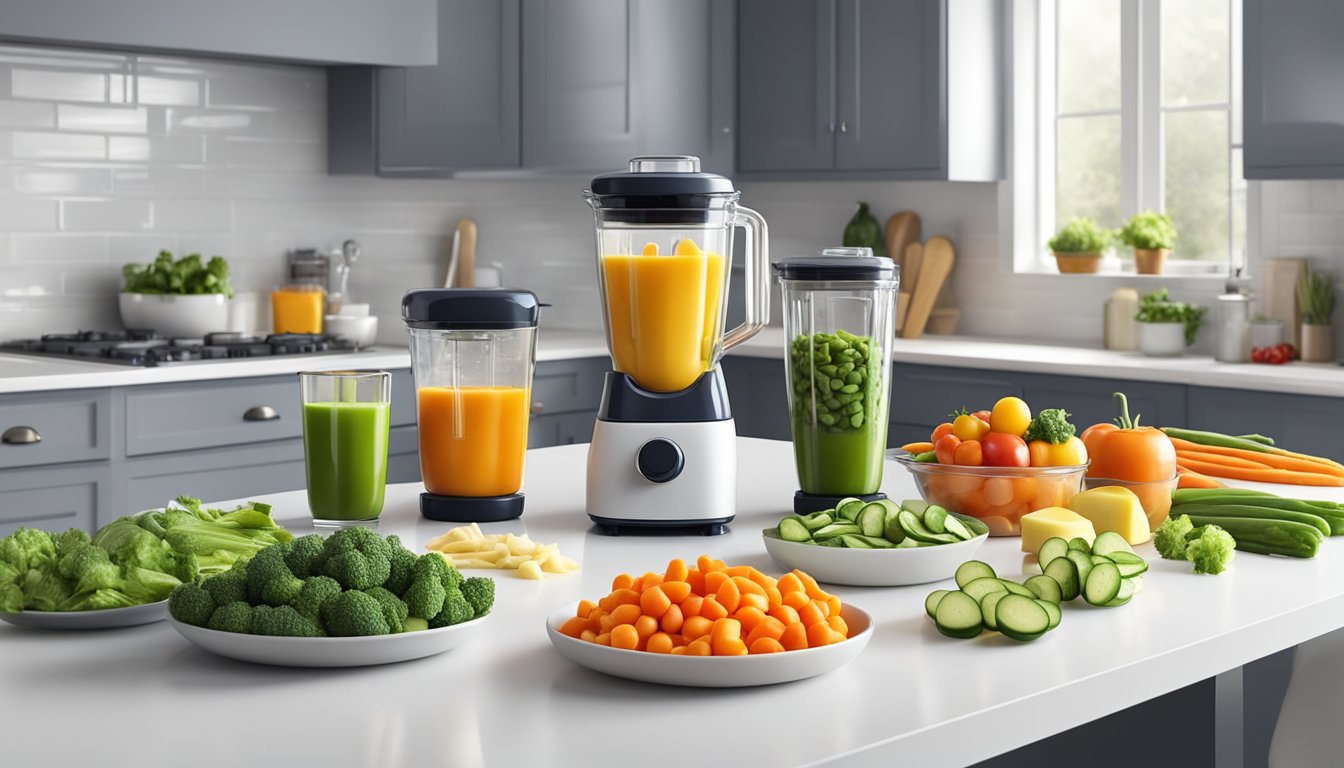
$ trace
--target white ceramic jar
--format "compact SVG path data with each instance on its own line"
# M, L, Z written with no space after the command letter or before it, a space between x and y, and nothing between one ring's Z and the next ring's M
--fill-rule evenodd
M1167 357L1182 356L1186 347L1185 338L1185 324L1181 322L1140 322L1139 327L1139 348L1142 353L1149 356Z

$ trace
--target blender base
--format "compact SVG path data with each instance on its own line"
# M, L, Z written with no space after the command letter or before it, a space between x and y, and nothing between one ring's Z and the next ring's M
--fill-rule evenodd
M633 535L678 535L699 534L705 536L723 535L729 532L727 525L734 518L730 517L711 520L660 521L638 521L609 519L590 515L599 533L610 536Z
M848 498L856 498L865 502L874 502L889 498L884 493L880 492L873 494L854 496L832 496L807 494L800 490L795 492L793 508L795 514L803 515L818 511L833 509L839 501Z
M464 497L439 495L426 492L421 494L420 507L422 516L428 519L444 522L479 523L499 522L518 518L522 514L524 503L524 494L520 493L494 497Z

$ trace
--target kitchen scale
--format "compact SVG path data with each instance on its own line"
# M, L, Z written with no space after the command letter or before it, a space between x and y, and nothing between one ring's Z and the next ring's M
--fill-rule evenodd
M768 321L769 275L767 224L757 212L738 205L739 193L725 176L701 172L698 158L687 156L643 156L630 160L628 171L597 176L584 196L595 212L598 271L606 333L614 369L607 374L587 463L587 513L604 533L698 532L708 535L722 534L736 513L736 432L719 360L723 352L753 337ZM724 330L734 231L739 225L746 231L745 321L735 329Z

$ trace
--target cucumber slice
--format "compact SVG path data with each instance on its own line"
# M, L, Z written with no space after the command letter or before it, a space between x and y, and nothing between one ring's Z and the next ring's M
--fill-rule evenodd
M1097 606L1104 605L1117 597L1120 591L1123 580L1116 565L1110 562L1106 562L1093 567L1083 588L1083 597L1089 604Z
M914 514L922 516L925 511L931 504L925 500L919 499L902 500L897 508L908 510Z
M833 523L834 519L829 511L819 511L802 518L803 525L810 531L815 531Z
M945 521L948 516L948 512L940 506L934 505L930 505L924 512L922 516L922 520L926 528L935 533L946 533Z
M893 547L898 549L905 548L914 548L932 546L936 546L931 543L918 541L912 538L907 537Z
M843 519L850 522L855 522L859 513L865 504L862 500L851 497L846 497L838 502L835 508L835 517L838 519Z
M886 509L882 504L871 503L862 507L856 521L865 536L879 537L883 536Z
M1035 597L1057 605L1062 601L1062 590L1059 583L1052 576L1040 575L1029 577L1025 583L1025 587L1033 593Z
M1043 599L1037 599L1037 603L1045 610L1049 618L1049 622L1048 630L1052 630L1058 626L1062 619L1062 611L1056 604Z
M1129 579L1140 575L1148 570L1148 562L1141 557L1131 553L1116 551L1106 556L1117 565L1123 579Z
M1043 542L1037 556L1038 563L1043 570L1053 559L1065 556L1070 549L1069 542L1060 537L1050 537Z
M862 532L859 526L846 522L837 522L816 531L812 532L812 537L819 541L838 537L847 534L858 534Z
M940 589L933 592L927 596L924 604L926 612L931 619L934 618L937 606L944 596L950 593L950 590L944 590Z
M810 543L818 546L840 548L844 548L844 545L839 536L838 536L820 540L814 540Z
M898 518L899 510L894 511L888 508L884 510L884 523L883 536L894 544L900 544L905 541L909 540L902 528L900 527Z
M980 606L984 625L991 630L997 630L996 605L1001 599L1012 593L1004 592L990 592L980 599Z
M937 604L934 615L935 624L939 632L947 636L966 639L975 637L980 634L983 628L981 611L978 603L966 593L954 591L943 596Z
M1105 563L1113 563L1115 562L1105 555L1092 554L1090 559L1094 565L1097 565Z
M843 547L855 549L872 549L873 547L861 536L857 534L846 534L837 537Z
M802 518L797 516L784 517L780 522L777 529L780 538L786 541L801 543L811 541L812 535Z
M954 517L966 527L973 535L973 537L985 535L989 532L988 526L982 521L976 518L966 515L950 511L949 516Z
M963 587L973 581L980 578L995 578L996 575L992 567L981 561L974 560L965 562L958 567L955 573L954 578L959 588Z
M955 543L959 540L953 535L944 533L940 534L929 531L923 524L919 517L906 510L901 510L898 514L898 522L902 530L910 537L923 541L940 544L947 543Z
M1037 603L1035 599L1010 594L1000 599L995 606L996 616L999 631L1009 637L1019 640L1035 639L1048 630L1050 623L1049 615L1043 607Z
M1078 576L1077 566L1067 557L1054 559L1046 568L1044 575L1053 579L1059 584L1061 591L1061 600L1065 602L1073 600L1079 595L1081 586Z
M949 515L944 519L944 524L946 532L964 541L975 538L976 534L972 533L957 517Z
M1074 537L1068 541L1068 549L1079 551L1091 554L1091 544L1085 539L1081 537Z
M1105 604L1108 607L1117 607L1128 603L1132 598L1136 590L1135 586L1131 580L1126 579L1121 582L1120 589L1115 598Z
M1036 597L1035 593L1023 585L1014 581L1006 579L999 579L1003 584L1009 593L1012 593L1027 597Z
M868 548L877 549L888 549L896 546L886 539L879 536L855 535L847 535L840 538L846 543L846 546L854 546L850 540L857 540L863 542Z
M1075 550L1071 550L1066 556L1076 566L1080 584L1086 582L1087 576L1093 566L1092 558L1089 554Z
M1133 554L1133 549L1123 536L1113 531L1104 531L1098 535L1091 548L1092 555L1106 555L1112 552L1121 551Z
M994 592L1008 592L1007 588L1001 581L996 578L990 577L983 577L985 578L975 579L961 588L960 590L978 602L987 594Z

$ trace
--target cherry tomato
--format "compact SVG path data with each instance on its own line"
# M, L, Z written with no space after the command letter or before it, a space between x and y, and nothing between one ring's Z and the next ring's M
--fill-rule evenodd
M977 441L990 431L990 424L966 413L957 416L953 422L952 433L963 441Z
M956 463L955 458L955 453L962 440L951 434L946 434L935 442L935 454L940 464L951 465Z
M1265 363L1265 348L1259 347L1252 350L1251 356L1252 362L1259 363Z
M979 410L971 414L971 415L989 424L991 417L991 412L988 410Z
M976 440L965 440L958 445L954 452L955 464L967 466L981 466L983 463L983 456L981 443Z
M991 412L990 425L992 432L1020 436L1025 433L1032 419L1032 415L1028 406L1022 399L1015 397L1005 397L996 402Z
M938 425L933 431L931 435L930 442L937 443L942 437L953 433L953 424L950 422L945 422Z
M1030 466L1030 453L1026 442L1018 435L1000 432L990 432L981 442L984 466L1011 467L1025 467Z

